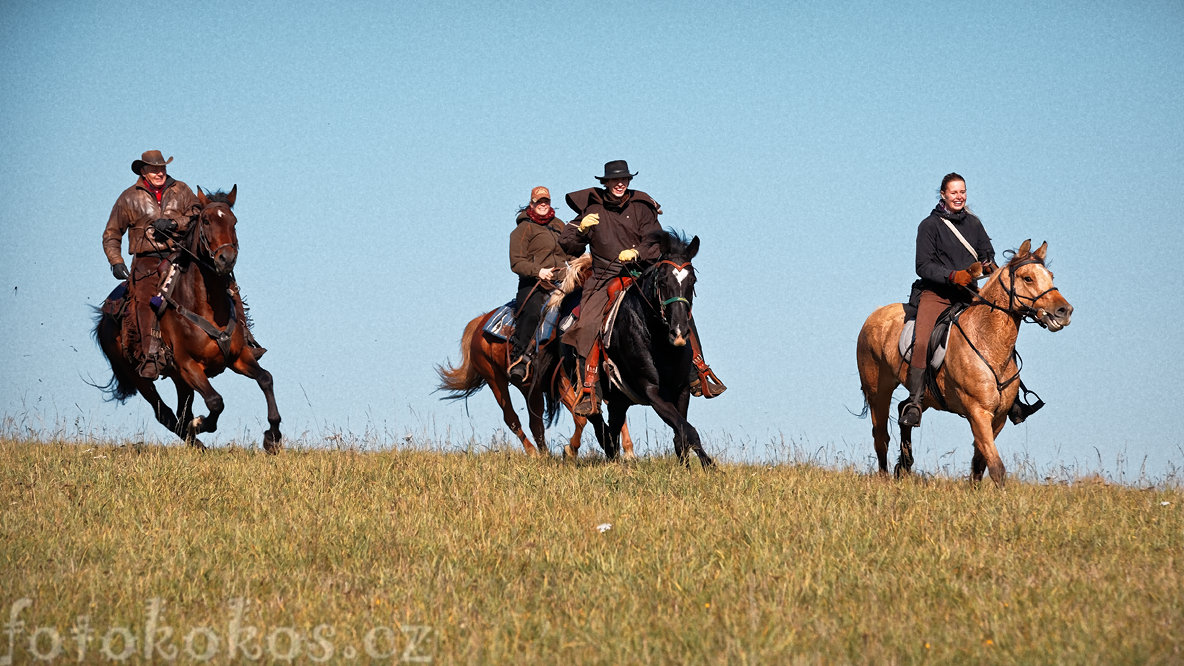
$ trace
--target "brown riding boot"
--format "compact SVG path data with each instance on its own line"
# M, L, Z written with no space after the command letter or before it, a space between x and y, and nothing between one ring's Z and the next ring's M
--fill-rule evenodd
M138 374L143 378L149 380L156 380L164 369L162 359L159 331L153 330L149 337L148 348L145 353L145 357L139 365L137 369Z
M601 345L598 339L593 345L587 357L586 362L584 376L579 396L572 410L574 415L588 417L599 413L599 398L596 392L596 387L598 380L598 372L601 350Z
M689 338L692 351L692 361L694 369L694 375L690 384L691 395L698 397L702 396L709 399L719 396L727 389L726 385L720 380L706 363L703 357L702 349L699 341L697 331L692 323Z

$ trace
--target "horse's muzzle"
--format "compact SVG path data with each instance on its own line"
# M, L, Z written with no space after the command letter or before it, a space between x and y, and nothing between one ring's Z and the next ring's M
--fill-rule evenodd
M1052 310L1039 309L1036 319L1040 325L1053 332L1059 331L1070 324L1073 307L1066 301L1062 301L1062 304Z
M232 272L237 260L237 250L233 248L227 248L215 254L212 258L213 267L220 276L227 276Z

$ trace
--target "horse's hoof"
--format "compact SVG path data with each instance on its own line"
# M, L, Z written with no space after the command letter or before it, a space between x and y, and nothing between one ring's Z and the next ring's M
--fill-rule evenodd
M186 442L188 447L204 452L208 449L201 441L194 437Z
M637 460L636 454L632 451L626 451L621 457L623 462L628 462Z
M578 452L572 448L570 444L564 446L563 453L565 459L571 460L575 460L578 456Z
M203 432L202 428L204 423L204 417L198 416L193 418L190 424L190 427L193 432Z
M895 477L898 479L903 478L911 473L910 467L906 466L899 462L895 466L894 471Z
M282 437L274 437L269 434L265 434L263 444L263 448L267 454L276 455L282 448Z

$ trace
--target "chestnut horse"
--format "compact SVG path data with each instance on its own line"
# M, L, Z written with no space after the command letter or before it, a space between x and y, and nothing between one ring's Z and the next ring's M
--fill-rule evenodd
M527 454L533 455L548 452L545 437L545 425L553 423L560 401L570 413L575 401L575 393L565 372L556 372L558 339L541 347L535 359L530 381L524 385L518 382L513 383L526 400L533 443L523 430L510 397L508 367L509 342L484 333L486 322L497 310L478 315L466 325L460 344L461 360L458 366L436 366L440 381L439 389L450 393L445 400L467 399L487 384L502 411L505 423L521 442ZM565 457L576 458L587 419L573 414L575 430L564 450ZM626 429L623 435L626 458L633 458L633 446Z
M171 358L161 376L172 379L179 399L176 413L163 401L152 380L139 377L136 361L125 352L121 322L112 314L100 313L93 333L113 370L113 379L104 388L113 399L122 402L138 392L152 405L157 420L191 446L205 448L196 435L214 431L225 404L208 380L227 368L257 381L266 398L269 429L264 433L263 446L268 453L276 453L282 447L281 420L274 396L272 375L261 367L245 339L245 313L232 294L232 273L239 252L233 210L237 189L236 185L228 194L219 191L208 196L198 187L197 196L202 207L178 245L182 253L177 262L175 282L159 321L163 345ZM192 408L195 389L203 397L209 412L207 416L194 416Z
M995 443L1019 390L1019 368L1014 351L1021 321L1032 321L1055 333L1069 324L1073 308L1059 292L1045 263L1047 243L1032 253L1026 240L1005 265L992 274L951 329L944 362L936 376L936 384L946 405L942 406L929 389L923 402L923 408L933 407L958 414L970 421L975 449L971 465L971 480L980 481L985 469L996 484L1003 485L1006 472ZM879 308L868 317L858 336L857 358L862 390L871 415L874 444L881 474L887 474L889 408L894 388L905 381L908 364L903 360L898 343L904 323L903 306L898 303ZM908 472L911 465L911 428L901 427L901 459L897 472Z

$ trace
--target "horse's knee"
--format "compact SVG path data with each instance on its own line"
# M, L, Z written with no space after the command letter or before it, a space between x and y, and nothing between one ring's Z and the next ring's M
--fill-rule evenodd
M211 414L221 413L224 409L224 401L220 394L212 393L211 395L205 398L205 402L208 409Z

